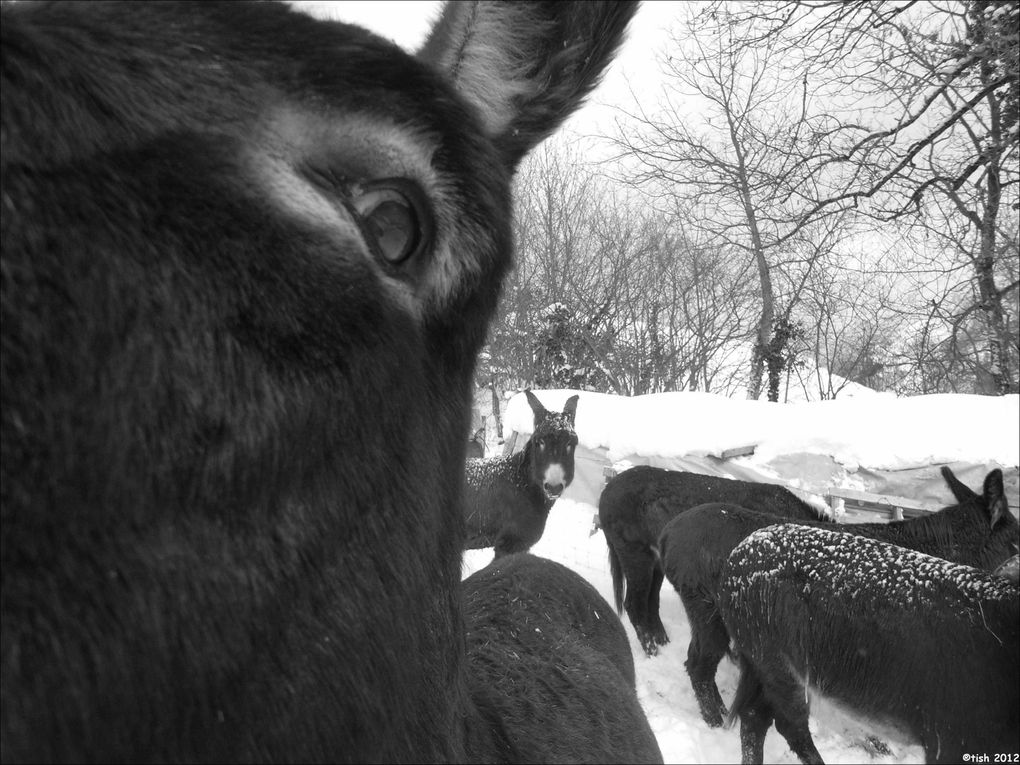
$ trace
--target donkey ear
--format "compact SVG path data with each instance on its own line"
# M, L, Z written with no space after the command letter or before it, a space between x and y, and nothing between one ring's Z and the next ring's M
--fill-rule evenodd
M996 468L985 477L983 488L983 499L988 509L990 523L990 527L994 528L998 521L1009 512L1007 501L1004 494L1003 477L1001 469Z
M1020 585L1020 555L1014 555L1001 564L993 571L993 575L1001 577L1010 581L1015 585Z
M959 504L980 498L975 492L960 481L946 464L941 467L941 472L950 489Z
M596 84L622 41L627 24L637 10L638 3L576 0L549 2L448 2L417 56L446 74L465 98L475 105L490 138L504 151L508 167L513 168L529 150L545 138L575 110Z
M576 410L579 397L578 395L573 395L567 400L562 413L567 417L572 424L575 422Z
M536 426L548 416L548 412L538 398L532 393L530 389L525 389L525 394L528 402L533 412Z

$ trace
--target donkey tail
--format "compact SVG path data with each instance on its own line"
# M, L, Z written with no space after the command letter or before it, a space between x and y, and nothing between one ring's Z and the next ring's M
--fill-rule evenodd
M615 604L618 615L622 615L623 611L624 591L624 580L621 563L618 555L611 542L607 540L608 554Z
M737 658L740 672L738 684L725 724L725 728L731 728L739 719L741 713L758 704L763 694L763 686L751 662L743 654L738 654Z

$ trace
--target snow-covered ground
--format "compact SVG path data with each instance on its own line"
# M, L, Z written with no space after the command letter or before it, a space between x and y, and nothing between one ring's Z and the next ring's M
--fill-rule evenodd
M577 430L582 446L607 449L612 460L636 453L661 455L708 454L742 443L757 443L756 460L790 454L827 454L842 464L895 470L951 462L998 465L1014 470L1020 459L1020 397L930 396L902 399L890 396L783 405L728 399L707 394L663 394L632 399L582 392L577 412ZM661 595L661 617L672 641L654 658L645 658L629 620L624 620L636 661L638 693L667 763L740 763L739 729L711 729L702 721L684 666L690 633L680 600L667 581ZM563 563L587 578L611 605L613 594L603 533L590 534L596 506L564 497L554 505L543 537L531 552ZM827 763L908 763L925 761L920 747L887 740L891 755L877 755L862 746L863 732L844 728L836 719L812 717L812 732L820 752ZM766 737L766 762L791 763L799 762L773 728ZM509 428L530 432L532 415L526 403L514 399L506 409ZM731 700L736 684L736 668L725 659L717 677L724 700ZM492 561L492 549L465 552L465 577ZM549 410L560 406L573 391L536 391Z

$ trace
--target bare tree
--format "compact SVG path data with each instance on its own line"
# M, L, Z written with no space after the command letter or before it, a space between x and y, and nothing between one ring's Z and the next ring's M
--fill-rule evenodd
M802 342L802 356L812 362L809 367L813 392L820 399L835 399L848 382L855 382L879 389L888 387L882 373L893 360L890 351L890 340L898 333L902 319L896 308L896 295L902 288L902 282L896 274L880 274L864 268L862 262L843 262L839 263L825 262L817 267L805 285L803 297L797 314L806 330Z
M976 389L990 394L1018 391L1017 335L1015 328L1016 280L1001 277L1016 268L1016 248L1002 247L1002 210L1017 209L1018 111L1018 32L1020 3L984 1L929 3L894 1L792 2L765 2L738 8L728 20L740 30L739 45L765 45L781 52L818 94L826 94L832 103L831 128L824 146L805 159L811 167L825 168L826 192L813 195L817 209L855 205L874 218L923 226L952 246L934 248L939 253L950 253L949 261L931 264L934 273L965 261L971 269L969 289L956 289L956 296L969 292L973 298L958 303L936 300L920 335L913 340L918 363L939 348L941 371L950 377L962 361L980 379ZM715 3L704 10L710 17L730 8ZM947 345L918 340L946 334ZM925 386L937 378L924 374Z
M1011 293L1015 304L1016 279L1000 289L996 280L996 264L1002 255L1016 257L1015 249L1010 253L1001 251L1000 218L1005 194L1016 206L1017 156L1016 83L998 93L993 87L1003 76L999 53L1012 54L1015 75L1017 28L1012 26L1012 47L1003 46L1001 17L1016 15L1017 4L1002 6L985 2L971 2L964 17L966 33L962 47L977 60L977 67L965 81L945 89L940 95L950 110L957 113L975 88L983 95L980 107L964 112L959 119L959 153L965 158L976 157L974 170L968 177L954 179L945 169L961 163L946 163L945 151L926 157L932 178L926 183L934 198L927 212L941 224L932 228L933 232L951 242L957 256L969 263L973 271L974 299L964 306L962 313L953 319L954 329L959 330L972 310L979 313L984 360L976 359L973 366L978 374L980 392L1000 394L1020 391L1015 330L1011 335L1008 303ZM940 63L924 48L918 47L915 58L931 73ZM939 203L939 196L951 203L951 210L945 210ZM954 226L954 216L963 224Z
M888 217L905 213L933 179L915 161L971 118L984 112L992 97L1003 118L1003 151L1017 145L1017 24L1020 19L1018 2L919 2L915 0L766 0L735 7L720 1L704 6L702 13L713 20L722 17L738 32L734 45L773 48L812 88L832 105L830 128L819 152L806 157L812 166L827 165L838 182L832 194L816 198L817 206L839 205L882 196L880 208ZM956 165L942 180L958 187L993 158L981 152ZM961 96L948 109L944 96L953 91Z
M896 259L902 271L901 297L896 307L907 328L903 336L898 377L904 390L912 392L932 392L953 391L995 394L1001 391L989 347L989 327L978 282L974 277L977 234L969 221L960 215L948 200L935 196L925 207L925 211L904 234ZM1000 219L993 265L995 282L1004 285L999 294L1006 345L1002 345L1007 378L1015 374L1018 346L1017 273L1020 263L1017 253L1016 216L1005 216Z
M619 150L618 159L631 161L623 180L640 188L660 205L683 204L704 211L698 228L721 246L743 253L756 270L759 288L759 310L748 378L748 397L760 398L763 374L768 367L769 391L776 391L781 367L774 360L788 356L789 318L803 282L818 259L831 251L820 245L835 238L817 237L810 229L826 217L830 228L843 220L839 209L827 210L814 204L819 181L805 155L826 142L826 126L818 124L804 83L788 77L773 40L765 37L759 47L736 44L741 30L724 6L714 6L714 15L701 13L696 5L683 22L685 32L673 34L669 53L660 61L667 81L657 113L640 108L628 113L611 140ZM700 129L688 119L690 99L696 99L705 124ZM777 275L785 284L777 287Z
M490 329L489 341L479 361L478 380L500 390L534 384L607 390L627 395L668 390L731 387L732 364L726 359L753 336L754 279L746 266L733 268L733 253L717 243L710 243L691 226L690 212L678 208L667 214L651 208L627 189L618 188L581 160L575 148L552 143L534 153L517 178L519 204L515 212L517 263L507 282L496 321Z
M904 351L889 366L923 364L922 389L950 378L965 368L977 379L976 390L1001 393L1017 390L1016 277L1017 256L1001 219L1003 209L1017 208L1017 50L1018 2L794 1L737 4L718 2L695 6L684 20L686 34L676 36L662 66L669 82L658 111L637 107L612 139L632 169L625 177L658 204L682 203L704 211L702 229L718 241L741 249L758 270L761 304L748 393L758 396L764 367L769 369L769 392L777 388L776 374L791 355L784 341L795 327L799 299L815 268L830 268L847 235L873 225L923 226L953 242L929 248L926 269L932 303L916 304L914 292L901 296L900 320L916 330L904 336ZM811 352L851 361L845 346L833 348L835 323L807 332L818 344ZM839 283L831 300L820 300L816 289L812 310L821 319L850 321L847 305L838 308ZM867 351L866 332L859 337L858 362L874 369L878 363ZM888 294L873 294L860 304L881 304L893 315ZM955 267L967 263L969 276Z

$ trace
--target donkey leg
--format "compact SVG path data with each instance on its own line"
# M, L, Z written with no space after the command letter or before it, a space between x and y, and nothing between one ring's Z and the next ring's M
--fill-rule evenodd
M619 552L627 584L624 604L625 610L636 632L643 649L648 656L655 656L659 651L649 624L647 611L655 561L654 556L648 545L638 542L628 542Z
M777 730L786 740L790 748L797 756L804 765L824 765L824 762L813 741L808 724L808 715L806 707L803 714L797 713L787 718L787 712L780 713L777 708L775 716L775 725Z
M773 722L773 718L771 706L765 698L761 697L740 711L741 762L745 765L764 765L764 744L767 733Z
M770 677L767 683L765 692L771 702L777 731L783 736L791 750L805 765L825 765L809 731L809 705L804 686L791 676L781 674Z
M652 573L647 610L648 622L652 641L658 645L666 645L670 640L660 617L660 593L664 578L664 569L661 561L656 557Z
M728 650L729 636L713 604L702 594L690 588L681 588L681 596L688 618L691 634L687 660L685 664L704 720L710 727L721 727L727 712L716 683L715 678L718 666Z
M773 707L770 700L764 692L764 686L754 663L744 656L738 654L737 659L741 671L740 677L727 724L731 726L735 718L740 719L741 756L743 765L761 765L764 761L764 743L766 735L774 720Z

